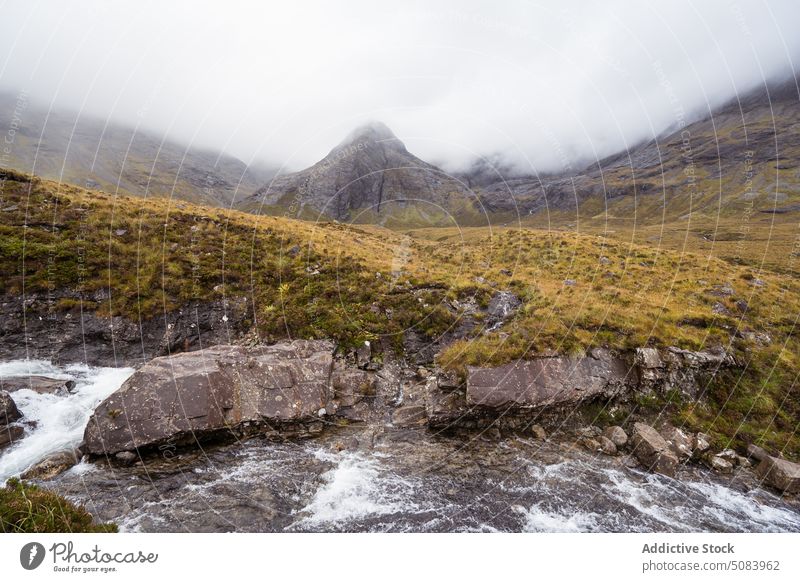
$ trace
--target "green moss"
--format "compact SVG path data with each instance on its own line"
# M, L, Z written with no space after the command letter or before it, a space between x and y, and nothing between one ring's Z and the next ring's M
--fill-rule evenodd
M117 532L117 526L113 524L94 524L92 517L84 508L76 506L67 500L52 492L42 489L35 485L24 483L16 479L10 479L4 488L0 488L0 530L4 533L82 533L86 532L105 533Z

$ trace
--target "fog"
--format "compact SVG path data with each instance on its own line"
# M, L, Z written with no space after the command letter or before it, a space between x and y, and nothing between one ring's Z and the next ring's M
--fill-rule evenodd
M150 130L188 144L225 151L247 162L268 161L292 171L315 162L359 124L374 119L387 123L412 152L449 170L463 169L480 156L497 156L523 172L559 171L623 150L673 127L682 117L692 119L766 81L790 76L800 53L800 5L796 1L604 2L602 8L588 2L457 1L437 2L280 2L269 6L230 2L108 2L104 0L71 2L22 0L3 3L0 25L0 90L27 91L31 99L55 108L68 108Z

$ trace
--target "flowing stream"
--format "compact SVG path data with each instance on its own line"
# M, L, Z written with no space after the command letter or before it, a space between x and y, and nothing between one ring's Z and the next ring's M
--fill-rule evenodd
M624 457L594 456L566 442L543 442L515 437L499 441L456 439L417 429L374 428L355 426L331 427L314 440L275 442L258 439L191 452L164 450L162 456L131 467L109 466L102 462L83 462L44 485L87 507L98 519L115 521L123 531L548 531L800 531L800 511L757 485L748 471L723 477L697 467L684 467L676 480L628 468ZM76 393L64 396L40 395L27 390L13 394L28 424L26 437L0 453L0 480L15 475L50 453L80 442L83 429L94 406L123 382L133 370L74 366L59 369L45 362L11 362L0 365L0 377L30 373L77 380Z

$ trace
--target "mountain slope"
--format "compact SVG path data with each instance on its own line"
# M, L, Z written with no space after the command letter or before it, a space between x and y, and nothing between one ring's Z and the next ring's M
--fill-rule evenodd
M591 220L612 221L616 220L633 221L643 225L681 220L740 216L745 213L800 213L800 100L795 82L791 81L757 90L718 109L705 118L646 143L600 161L575 174L541 178L531 177L515 178L486 185L480 191L481 202L496 212L520 210L521 215L546 215L557 224Z
M438 168L409 153L403 143L383 123L373 122L356 129L323 159L305 170L276 178L241 203L240 208L256 213L277 214L314 219L323 216L345 221L386 225L452 226L455 217L473 224L482 222L480 214L473 205L474 197L467 187Z
M11 127L15 128L14 143L3 160L4 166L49 179L58 180L87 187L142 196L171 197L214 206L229 206L233 201L251 193L274 173L270 170L248 167L244 162L227 155L181 145L171 141L165 141L147 132L67 111L53 111L48 114L47 110L33 103L17 103L17 96L0 93L0 130L5 136ZM14 123L16 109L19 127Z

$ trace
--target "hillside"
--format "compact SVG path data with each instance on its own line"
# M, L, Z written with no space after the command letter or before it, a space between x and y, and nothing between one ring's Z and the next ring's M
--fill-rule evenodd
M227 206L251 193L274 174L269 168L250 167L234 157L193 147L188 147L141 130L64 110L51 111L33 102L17 103L17 96L0 92L0 108L4 113L0 121L0 130L5 136L14 121L13 111L17 110L20 123L16 130L13 145L3 159L3 166L49 179L106 191L161 198L170 197L215 206Z
M3 176L0 222L0 282L3 355L48 355L48 351L97 332L98 340L133 358L199 347L223 335L229 341L271 341L285 337L336 339L343 348L371 341L392 352L430 349L440 365L460 373L466 365L493 365L545 353L579 353L597 346L623 349L647 345L731 351L742 367L709 387L703 401L642 401L716 437L762 441L795 456L800 452L796 423L800 399L795 379L800 367L796 314L800 312L800 283L796 277L735 265L727 261L580 234L533 229L425 229L401 233L374 226L347 226L331 222L313 223L212 208L94 192L6 171ZM505 323L492 322L485 309L500 291L514 294L521 303ZM75 331L69 322L83 325Z

